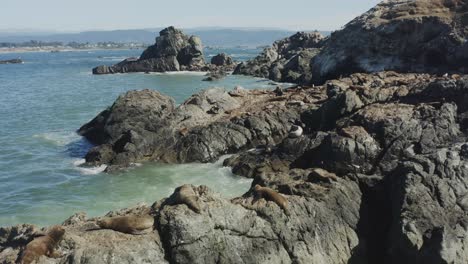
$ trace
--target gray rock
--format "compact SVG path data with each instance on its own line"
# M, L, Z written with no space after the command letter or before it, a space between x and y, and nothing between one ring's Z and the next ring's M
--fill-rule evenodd
M78 132L97 145L86 154L87 165L99 165L104 164L113 165L108 170L129 166L133 163L148 160L158 160L168 162L192 162L197 161L206 162L216 160L219 156L270 142L278 142L287 136L289 128L288 120L294 120L298 118L299 112L303 105L291 105L286 102L298 98L292 97L270 102L271 98L276 97L273 92L267 92L261 93L237 90L237 94L214 88L203 91L191 97L175 109L173 100L154 91L133 91L119 97L112 107L104 111L91 121L80 128ZM265 107L277 105L277 109L273 110Z
M222 54L218 54L212 57L211 62L211 64L218 66L226 66L233 65L234 63L233 58L224 53L220 53Z
M312 77L315 83L322 83L327 80L357 72L375 72L387 70L395 70L401 72L429 72L442 74L452 71L467 71L466 65L468 45L466 41L467 34L466 27L465 2L454 0L443 1L433 0L399 0L395 1L384 1L367 12L348 23L342 30L332 33L327 43L319 54L314 57L312 64Z
M299 32L292 36L275 42L272 47L266 48L260 55L253 59L239 64L235 69L234 74L238 74L251 75L259 77L268 78L280 82L288 82L304 84L309 84L312 78L310 64L311 59L318 53L324 42L324 37L317 32L308 33L304 32Z
M200 70L206 66L204 61L203 48L201 41L198 37L185 35L182 31L173 27L168 27L160 32L160 36L156 38L155 44L149 47L143 52L139 58L130 58L112 66L99 66L93 69L93 74L107 74L133 72L161 72L187 70Z
M0 64L20 64L24 63L24 61L20 59L10 59L8 60L0 60Z

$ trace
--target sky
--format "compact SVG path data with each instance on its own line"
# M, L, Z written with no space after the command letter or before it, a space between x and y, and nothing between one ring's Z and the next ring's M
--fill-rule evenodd
M7 31L49 31L72 32L92 30L134 29L164 27L170 25L183 28L206 27L258 27L277 28L293 30L333 30L338 29L355 17L371 8L380 1L376 0L288 0L281 1L275 0L163 0L80 0L76 1L58 0L1 0L0 30Z

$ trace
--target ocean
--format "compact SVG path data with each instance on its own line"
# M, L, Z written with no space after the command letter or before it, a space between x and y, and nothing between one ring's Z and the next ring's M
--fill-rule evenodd
M199 185L204 184L229 197L241 195L250 188L251 180L233 175L229 168L222 167L222 160L212 164L190 164L174 165L146 163L136 168L114 174L102 173L103 167L82 168L78 165L84 162L83 156L92 145L75 133L77 129L113 103L120 94L130 90L153 89L172 96L179 104L196 92L209 87L223 87L230 90L239 85L246 88L275 88L267 80L244 76L230 76L217 82L203 82L203 73L187 73L144 74L138 73L95 76L90 73L93 67L104 64L111 65L131 56L139 56L143 50L106 50L102 51L77 51L53 53L48 52L7 54L0 54L0 60L21 57L25 64L0 65L0 226L29 223L41 226L58 224L76 212L86 212L89 217L103 215L109 211L143 203L150 204L171 194L176 187L186 183ZM207 59L221 51L232 55L237 60L246 60L258 54L259 50L227 49L223 50L207 50Z

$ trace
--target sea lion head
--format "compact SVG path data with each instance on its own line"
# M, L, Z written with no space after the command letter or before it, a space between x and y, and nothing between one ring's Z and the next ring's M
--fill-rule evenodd
M254 190L258 192L259 191L260 191L262 187L259 185L257 183L254 187Z
M65 233L65 229L61 226L56 225L58 226L54 226L48 231L48 235L53 239L56 241L60 241Z
M96 224L101 228L105 228L109 227L110 221L110 219L105 218L103 219L97 220Z

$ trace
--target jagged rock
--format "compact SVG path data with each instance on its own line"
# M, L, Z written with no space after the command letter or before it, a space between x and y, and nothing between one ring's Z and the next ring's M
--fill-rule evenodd
M194 212L185 203L172 203L165 199L154 204L151 208L141 207L111 213L107 215L126 215L138 212L151 212L155 215L156 229L149 234L139 235L131 235L109 230L90 230L91 223L96 220L84 221L77 221L72 225L66 225L64 239L60 242L58 250L62 256L56 259L42 257L37 263L210 263L252 263L257 262L280 263L312 263L318 261L322 263L344 263L352 254L353 248L358 244L357 235L354 231L358 222L358 213L360 205L360 192L358 186L354 181L336 183L334 191L326 191L318 186L311 185L307 196L303 197L292 194L281 194L290 202L289 210L292 216L287 216L274 202L254 199L253 195L229 201L205 186L189 186L195 196L204 208L198 213ZM13 264L21 249L27 242L12 243L9 236L0 233L0 239L8 241L0 254L0 261ZM19 235L27 236L27 231L19 228ZM304 184L301 180L292 184Z
M89 151L86 157L87 165L96 165L107 164L126 167L133 163L148 160L161 160L167 162L185 162L200 161L204 162L216 160L221 155L234 152L270 142L278 142L287 136L289 128L288 120L298 119L300 110L306 105L293 105L286 103L291 100L304 100L310 96L307 92L299 95L293 91L287 92L293 96L272 100L275 95L272 91L259 92L238 89L229 93L223 90L214 88L203 91L193 96L176 108L171 99L156 92L147 90L129 92L119 97L111 108L105 110L90 122L79 129L79 133L98 145ZM275 105L275 109L266 109L267 105ZM306 100L310 103L318 99L311 98ZM108 170L118 168L110 166Z
M324 42L324 38L320 33L316 32L309 33L303 32L299 32L292 36L275 42L272 47L267 48L257 57L249 61L241 63L235 69L234 74L238 74L251 75L271 79L275 81L288 82L304 84L309 84L312 78L310 64L311 59L318 53Z
M233 65L234 63L233 58L224 53L220 53L222 54L218 54L212 57L211 62L211 64L218 66L226 66Z
M392 215L388 234L387 251L389 255L388 263L464 263L468 261L467 245L468 199L467 160L459 156L458 147L434 149L431 153L410 157L405 161L401 161L397 168L388 177L388 188L389 192L388 203L388 216Z
M200 70L206 66L204 60L202 42L198 37L185 35L181 30L173 27L168 27L160 32L156 39L155 44L149 47L143 52L139 58L130 58L112 66L99 66L93 69L93 74L107 74L133 72L159 72L172 71L189 70L193 71Z
M97 218L87 219L85 215L78 214L65 221L66 235L58 247L64 257L57 259L40 258L39 263L248 263L253 262L286 263L465 263L468 259L467 243L468 209L468 160L466 156L466 136L460 126L460 115L468 111L464 101L468 80L466 76L441 78L425 74L398 74L391 71L373 74L354 74L346 78L331 81L323 86L286 89L279 95L273 91L254 91L239 89L230 93L220 89L210 89L194 95L176 108L171 99L149 90L130 92L120 97L114 105L84 127L82 131L103 143L89 153L101 160L111 159L110 165L124 165L130 160L139 161L149 157L172 162L209 161L225 153L238 153L224 162L237 173L253 178L252 186L257 184L273 189L288 200L290 217L276 203L256 197L252 188L241 197L228 200L204 186L184 185L168 198L157 202L151 207L141 206L108 213L108 217L147 213L155 217L155 231L143 236L135 236L108 230L94 230ZM14 263L22 248L35 235L28 229L20 226L0 229L0 262ZM288 138L287 133L291 124L305 124L304 135L298 138ZM147 156L138 156L148 148ZM290 103L302 101L304 105ZM95 154L102 147L103 153Z
M401 72L426 72L442 74L453 71L467 72L466 62L468 58L467 30L466 7L468 3L464 0L396 0L392 1L383 1L372 9L348 23L342 30L332 33L327 43L319 54L312 59L312 77L315 83L322 83L327 80L352 73L359 72L376 72L386 70L395 70Z

